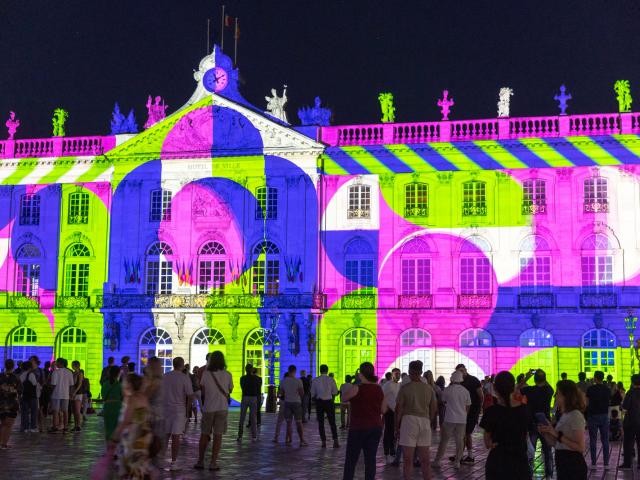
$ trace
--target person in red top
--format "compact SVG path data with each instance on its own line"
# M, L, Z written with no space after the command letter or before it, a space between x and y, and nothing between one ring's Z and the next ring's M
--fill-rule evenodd
M355 470L361 451L363 452L365 467L365 480L374 480L376 471L376 454L381 439L383 423L382 416L387 411L387 406L382 389L377 383L378 380L374 372L374 366L369 362L363 362L360 367L356 378L361 382L350 387L342 397L342 402L349 402L351 415L346 449L343 480L350 480L354 478Z

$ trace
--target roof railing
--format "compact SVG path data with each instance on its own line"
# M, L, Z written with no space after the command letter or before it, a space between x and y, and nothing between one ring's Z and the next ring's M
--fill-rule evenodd
M112 149L116 146L116 136L85 136L83 137L58 137L35 139L22 139L6 140L0 141L0 158L8 159L11 158L30 158L53 157L76 156L93 156L100 155Z

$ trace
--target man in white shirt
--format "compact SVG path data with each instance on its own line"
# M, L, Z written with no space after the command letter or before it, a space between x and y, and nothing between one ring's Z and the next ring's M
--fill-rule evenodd
M307 446L304 436L302 425L302 399L304 395L304 390L302 382L296 375L296 365L290 365L288 369L288 376L281 381L281 390L284 395L284 415L287 425L287 431L285 443L292 443L292 421L295 416L296 427L300 442L300 446Z
M58 358L56 362L56 368L51 376L50 384L54 387L51 398L52 413L53 419L53 428L48 431L51 433L55 433L61 430L66 433L68 424L68 411L70 395L70 390L74 383L73 373L67 367L67 360L63 358Z
M194 394L190 377L183 372L184 366L184 359L181 357L175 357L173 361L174 370L165 374L162 381L165 425L165 431L167 435L167 444L170 437L171 440L171 463L167 470L172 471L177 470L176 464L177 456L179 449L181 436L184 432L186 423L186 408L187 402L191 402Z
M396 456L395 439L395 418L396 398L401 385L399 384L401 370L395 367L391 372L391 378L385 382L382 386L383 393L388 406L388 408L384 415L384 427L383 446L385 459L386 463L391 463L391 458Z
M204 458L211 434L213 431L213 440L210 470L219 470L218 457L221 448L222 436L226 433L229 401L233 386L232 375L227 371L224 356L221 351L213 351L209 357L207 367L203 372L200 382L203 398L202 418L198 460L194 468L204 470Z
M441 459L444 453L451 436L455 438L456 452L454 462L454 468L460 468L460 464L464 450L464 444L468 411L471 405L471 400L469 392L465 387L460 384L464 381L463 374L459 371L455 371L450 378L451 382L449 386L445 388L442 394L442 400L445 404L445 411L444 422L442 426L440 441L436 457L432 465L435 468L439 468Z
M321 447L326 449L326 437L324 425L324 416L326 415L331 429L333 440L333 448L339 448L337 429L335 419L335 410L334 397L339 393L334 378L328 376L328 366L324 364L320 366L320 376L313 379L310 392L311 398L315 400L319 432L321 440Z

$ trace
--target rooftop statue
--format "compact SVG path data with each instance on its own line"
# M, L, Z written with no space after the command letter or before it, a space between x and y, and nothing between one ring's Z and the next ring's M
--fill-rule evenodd
M168 107L160 96L156 96L154 101L152 104L152 98L149 94L146 105L148 113L148 118L144 125L144 128L147 129L162 120L166 117L166 110Z
M379 94L378 99L380 103L382 114L381 122L386 123L391 123L395 122L395 108L393 104L393 94L389 92L383 92Z
M571 93L566 93L566 88L564 84L560 86L560 94L555 96L554 95L554 100L559 101L558 107L560 110L560 115L566 115L566 110L568 106L568 100L572 99Z
M287 116L284 107L288 100L286 93L287 85L284 85L283 93L282 97L278 97L275 87L271 89L271 93L272 97L265 96L265 100L267 101L266 112L276 118L284 122L288 123Z
M20 125L20 120L15 118L15 112L11 111L10 111L9 115L9 119L7 120L5 124L8 130L8 139L12 141L17 130Z
M65 136L66 132L65 131L65 123L68 118L68 112L61 108L56 108L54 111L54 115L52 120L53 128L53 137L61 136Z
M125 131L122 133L138 133L138 126L135 117L134 111L135 110L131 109L124 123L124 127Z
M619 112L624 113L631 112L632 97L630 91L630 84L628 80L617 80L614 85L614 90L617 95L616 99L617 99L619 107Z
M329 126L332 111L327 108L321 107L321 101L320 97L315 97L314 103L315 103L314 107L304 107L298 110L298 116L303 126L311 125L324 126Z
M437 104L441 109L442 120L444 121L449 120L448 116L450 112L450 109L455 103L453 98L448 98L448 94L449 94L448 90L443 90L442 95L443 93L443 98L438 100Z
M118 103L116 101L112 115L113 117L111 123L111 135L125 134L130 133L138 133L138 128L135 119L134 111L131 109L127 117L121 113L120 108Z
M510 97L513 96L513 89L506 87L502 87L499 92L499 100L497 105L498 107L498 118L504 118L509 117L510 111Z

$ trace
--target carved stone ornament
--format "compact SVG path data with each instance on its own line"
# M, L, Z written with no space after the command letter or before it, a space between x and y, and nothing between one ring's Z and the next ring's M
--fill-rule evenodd
M27 317L25 313L23 312L19 312L17 318L17 320L18 326L23 327L25 326L27 319Z
M594 326L595 328L599 329L603 327L603 317L602 313L598 312L596 313L595 313L593 318Z
M563 167L561 168L557 168L556 171L557 176L558 176L560 181L568 181L570 178L572 174L572 168L568 167Z
M69 312L67 316L67 326L70 327L75 327L76 325L76 316L74 311L73 310Z
M479 323L479 320L477 315L473 314L469 317L470 323L473 328L477 328Z
M265 113L269 114L278 119L284 122L288 123L287 114L286 116L285 106L288 100L286 92L287 88L287 85L284 85L282 97L278 97L275 87L271 89L271 93L272 97L265 96L265 100L267 101L267 104Z
M532 327L537 329L540 325L540 317L538 313L533 313L530 319Z
M354 313L352 320L353 324L355 328L359 328L361 326L362 322L362 317L360 313Z
M413 328L418 328L420 324L420 321L419 316L417 313L413 313L411 316L411 324Z
M238 313L232 312L233 313L228 313L228 323L231 327L232 329L232 333L231 338L233 342L236 342L238 338L238 328L239 324L240 316Z
M175 314L174 312L175 323L177 327L178 332L177 337L178 335L178 339L182 340L183 336L185 322L186 318L186 314L181 312L176 312Z
M154 313L153 316L153 326L157 328L158 327L160 326L160 314L156 313Z
M440 184L450 184L453 177L453 173L451 172L439 172L441 173L437 173L437 177Z
M395 174L387 173L383 174L382 173L379 177L380 184L385 187L393 186L393 185L395 178Z
M132 314L130 313L124 313L122 319L122 324L124 332L124 335L127 340L131 340L131 330Z

